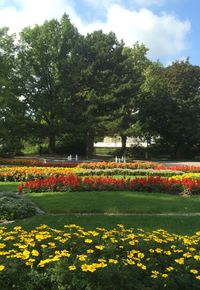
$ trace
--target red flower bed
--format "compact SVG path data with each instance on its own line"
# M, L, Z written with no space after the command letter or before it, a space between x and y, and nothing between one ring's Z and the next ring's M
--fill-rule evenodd
M192 194L200 194L200 180L194 180L187 178L181 180L177 180L169 178L157 177L146 177L130 179L121 178L119 179L108 177L81 177L75 174L71 175L55 177L52 176L46 179L41 179L29 181L23 184L18 187L20 191L25 192L36 192L59 191L98 191L105 190L116 191L125 190L134 191L157 192L165 192L175 194L185 193Z
M170 170L178 171L189 172L200 172L200 166L196 166L182 165L178 165L174 166L161 166L158 168L155 169L160 170L167 170L165 169Z

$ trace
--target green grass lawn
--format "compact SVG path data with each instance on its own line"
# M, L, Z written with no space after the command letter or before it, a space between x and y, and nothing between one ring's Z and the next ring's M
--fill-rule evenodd
M0 192L3 191L18 191L17 186L22 182L0 182Z
M187 235L191 235L200 230L200 216L161 216L145 216L141 215L133 216L110 216L100 215L94 216L72 215L59 215L55 216L45 215L29 218L22 220L18 220L11 224L6 225L8 228L12 228L17 225L21 225L26 229L31 229L41 224L46 224L52 227L60 229L66 224L70 223L75 224L82 226L86 229L93 229L97 227L104 227L108 229L114 227L116 227L118 223L123 224L128 228L132 227L135 228L142 228L147 231L157 230L161 228L166 230L172 233Z
M155 193L122 192L61 192L33 193L29 193L27 196L43 210L47 213L61 213L65 214L72 213L185 213L200 212L200 196L184 197L176 196L167 194Z
M154 230L162 228L171 232L182 234L192 234L196 231L200 231L200 216L181 216L180 213L189 213L200 212L200 196L194 196L187 198L167 194L155 193L121 192L72 192L58 193L51 192L47 193L30 193L26 195L29 198L45 211L45 215L36 216L22 220L18 220L11 224L7 224L8 229L14 226L20 225L27 229L31 229L36 226L42 224L46 224L53 227L60 228L65 224L74 223L82 226L88 229L92 229L96 227L104 227L108 228L115 227L118 223L122 223L127 227L140 227L148 231ZM19 183L11 182L0 182L0 191L15 191ZM178 215L172 216L168 215L156 216L155 213L173 213ZM78 212L81 213L96 213L96 215L86 215L74 214ZM105 213L114 213L117 215L105 215ZM149 216L142 215L146 213L153 214ZM120 213L128 213L125 215L120 215ZM130 213L138 215L127 215Z

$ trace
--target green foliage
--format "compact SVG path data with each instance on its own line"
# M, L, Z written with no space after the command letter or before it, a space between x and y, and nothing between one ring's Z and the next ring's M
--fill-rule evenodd
M200 67L191 65L188 60L186 61L178 61L165 68L155 64L148 68L146 72L146 80L143 86L143 94L139 102L139 117L142 128L146 134L157 136L160 138L159 143L171 146L172 156L178 158L187 157L191 157L191 153L196 145L199 149L199 134L200 130L199 125L200 95L199 97L200 73Z
M8 195L4 195L0 196L0 220L7 220L22 219L28 217L30 217L36 214L36 209L32 202L28 199L17 196L18 195L6 194Z
M56 153L61 154L65 154L63 155L69 154L73 154L84 155L86 151L86 146L85 141L82 135L68 134L64 134L60 139L59 137L56 143Z
M148 48L137 42L131 47L126 47L123 41L119 42L113 32L107 33L96 31L85 36L81 35L65 13L60 20L52 19L34 27L27 27L22 30L18 43L14 35L9 35L7 28L0 28L0 156L11 156L22 152L24 141L37 146L48 143L48 153L55 153L57 148L57 153L74 153L86 153L86 157L91 157L94 151L93 145L95 140L106 135L113 136L121 136L122 142L121 154L125 154L127 135L146 139L153 136L161 148L167 148L167 155L179 158L198 156L200 145L200 124L199 120L200 102L199 86L200 72L199 66L192 65L189 61L177 61L165 68L158 62L153 64L147 57ZM159 148L154 148L152 156L159 154ZM137 153L144 159L142 152ZM77 138L81 139L78 147ZM71 136L67 141L66 136Z
M22 83L22 90L26 101L29 105L29 113L32 117L33 135L37 136L41 140L48 136L49 142L49 149L51 152L55 151L56 136L71 130L65 130L70 127L72 114L72 98L76 90L76 72L78 69L77 62L75 65L77 43L79 36L77 29L72 25L68 17L64 14L60 21L54 19L46 22L42 25L37 25L33 28L26 28L22 31L21 36L19 57L20 71Z
M20 152L21 148L22 148L21 141L22 136L26 134L25 125L26 121L25 114L25 106L20 99L19 81L17 71L17 59L16 61L17 48L15 44L15 36L8 34L8 28L0 28L0 156L10 156Z

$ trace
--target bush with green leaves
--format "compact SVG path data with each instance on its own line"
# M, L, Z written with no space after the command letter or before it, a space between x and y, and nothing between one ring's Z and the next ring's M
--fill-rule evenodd
M37 213L37 210L33 203L28 199L23 197L18 196L14 194L10 194L10 195L7 194L5 195L0 196L0 221L3 220L9 220L20 219L33 216Z

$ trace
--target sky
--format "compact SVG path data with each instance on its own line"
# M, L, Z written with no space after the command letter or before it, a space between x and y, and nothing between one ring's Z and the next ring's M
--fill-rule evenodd
M144 43L149 50L148 57L154 61L158 60L165 65L170 65L172 61L179 60L183 60L189 57L191 63L195 65L200 65L200 39L199 35L200 29L200 0L0 0L0 27L6 26L10 28L10 32L19 33L25 26L33 26L36 24L42 24L45 20L49 20L55 18L59 20L64 13L68 14L71 21L78 29L80 33L85 34L90 33L95 30L102 30L106 33L113 31L119 40L123 39L127 46L133 46L134 42Z

